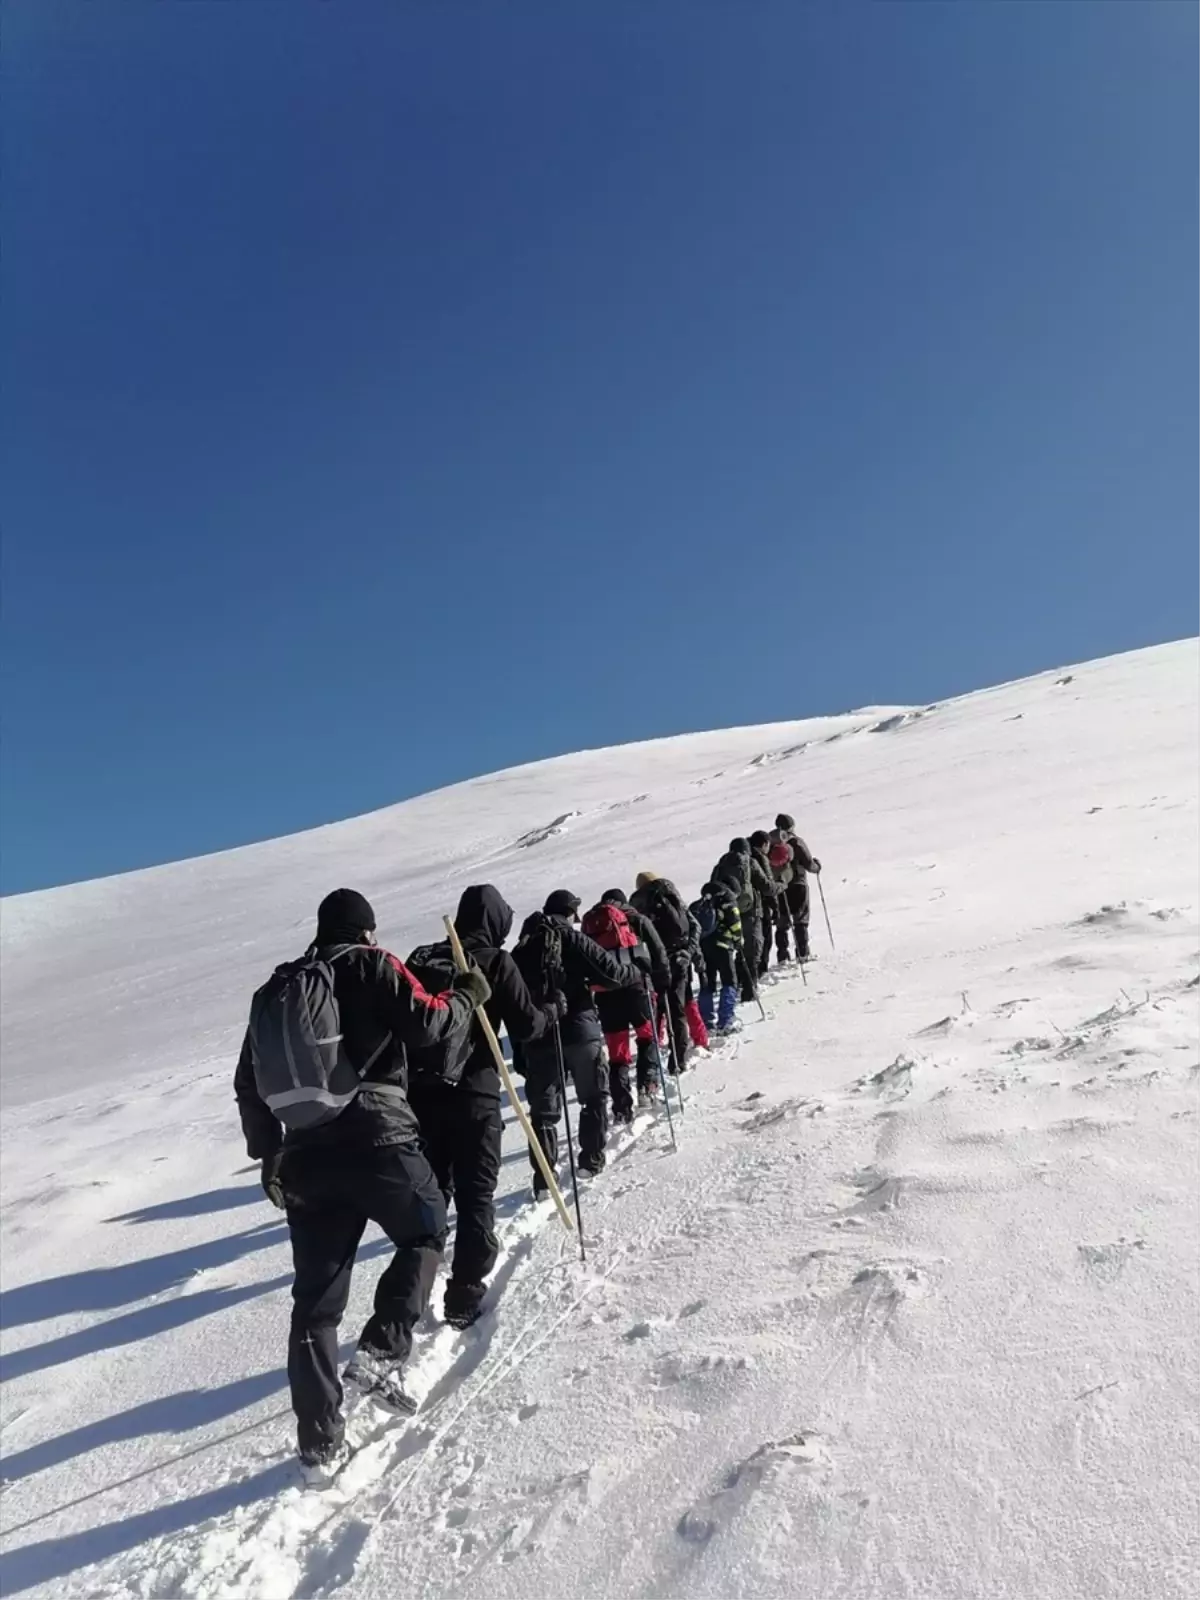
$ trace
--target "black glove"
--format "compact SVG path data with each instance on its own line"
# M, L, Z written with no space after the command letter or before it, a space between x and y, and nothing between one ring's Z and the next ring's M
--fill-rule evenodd
M475 967L463 972L456 973L452 986L452 991L457 994L462 994L468 997L473 1007L477 1008L483 1006L490 997L492 992L490 984L482 972Z
M821 864L819 860L815 858L813 858L812 864L809 870L814 873L819 875L821 871Z
M282 1150L262 1160L260 1177L263 1190L266 1196L275 1207L282 1210L286 1208L286 1200L280 1178L280 1172L282 1164Z
M557 1020L565 1019L569 1011L569 1002L564 992L556 989L548 1005L548 1009L552 1009Z
M666 969L655 972L652 976L652 985L657 994L662 995L671 987L671 979L670 974Z

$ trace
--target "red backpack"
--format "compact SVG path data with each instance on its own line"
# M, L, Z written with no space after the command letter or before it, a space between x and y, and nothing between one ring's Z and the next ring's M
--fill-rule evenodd
M784 841L777 841L771 845L768 858L770 866L777 870L782 868L792 861L793 854L792 847Z
M604 949L612 951L632 948L639 943L637 935L630 926L624 911L617 906L607 903L600 903L584 914L581 925L583 933Z

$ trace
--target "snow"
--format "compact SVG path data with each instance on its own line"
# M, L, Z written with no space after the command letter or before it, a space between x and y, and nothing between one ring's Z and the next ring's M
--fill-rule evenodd
M3 1034L0 1593L34 1597L464 1597L940 1597L1060 1600L1190 1595L1197 1583L1197 1225L1197 644L1188 641L1056 672L930 707L873 706L845 716L687 736L526 765L290 840L3 902ZM809 982L786 970L764 988L767 1022L744 1007L745 1030L688 1078L678 1151L648 1118L585 1191L586 1266L547 1205L529 1207L520 1138L506 1135L497 1310L461 1336L430 1317L413 1358L422 1411L407 1427L360 1420L368 1441L335 1485L319 1493L299 1487L282 1363L290 1284L286 1235L244 1159L230 1083L249 993L277 960L303 946L319 895L343 882L369 893L393 949L433 937L467 882L496 881L522 915L562 883L589 897L649 866L694 891L728 841L783 808L822 859L836 952L816 906ZM377 1238L365 1247L344 1334L358 1331L382 1254Z

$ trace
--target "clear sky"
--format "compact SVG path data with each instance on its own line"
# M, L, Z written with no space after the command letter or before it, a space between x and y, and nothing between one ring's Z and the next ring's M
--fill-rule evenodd
M465 776L572 749L692 729L929 698L1197 631L1197 8L1189 3L634 3L369 3L4 0L0 77L3 605L2 886L10 892L226 847L361 812Z

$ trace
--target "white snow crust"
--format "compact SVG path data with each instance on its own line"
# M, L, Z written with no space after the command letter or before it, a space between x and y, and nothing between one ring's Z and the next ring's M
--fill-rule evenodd
M928 707L892 707L582 753L485 777L297 838L2 903L0 1594L113 1599L592 1600L885 1600L1169 1600L1198 1592L1198 972L1197 641L1186 641L1036 677ZM788 969L763 988L767 1020L743 1007L744 1031L690 1074L677 1154L662 1123L644 1117L583 1195L590 1260L582 1266L550 1207L529 1205L523 1142L507 1132L494 1312L463 1335L427 1318L412 1363L422 1409L408 1426L355 1417L363 1448L332 1486L316 1492L298 1480L283 1365L290 1275L286 1232L242 1153L231 1076L251 990L308 939L318 898L346 883L376 903L382 940L400 953L433 936L468 882L495 881L522 916L560 884L591 898L651 867L693 894L729 841L785 809L822 859L835 952L816 903L808 983ZM349 1343L365 1315L385 1247L369 1234L343 1335Z

